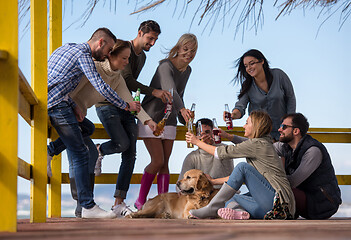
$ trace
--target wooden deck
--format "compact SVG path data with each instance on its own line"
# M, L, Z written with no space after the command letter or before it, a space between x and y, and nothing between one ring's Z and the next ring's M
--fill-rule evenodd
M0 233L0 239L23 239L27 240L42 239L59 240L71 239L75 240L82 239L101 239L105 240L114 239L160 239L164 240L195 239L202 239L200 240L213 239L223 240L230 239L238 239L242 240L261 239L279 240L286 239L329 239L351 239L351 218L335 218L327 220L314 221L308 220L278 221L250 220L238 220L234 221L226 220L186 220L142 219L91 220L70 218L58 218L54 219L47 219L47 223L29 223L29 220L18 220L18 233Z

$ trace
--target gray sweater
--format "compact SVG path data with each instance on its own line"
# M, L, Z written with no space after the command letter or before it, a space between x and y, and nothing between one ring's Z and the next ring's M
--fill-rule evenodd
M150 84L150 87L157 89L168 90L173 88L173 102L172 111L165 125L176 126L177 124L177 120L176 118L180 110L180 109L184 108L183 96L186 85L191 72L190 66L188 66L184 72L180 72L172 63L170 60L166 59L161 61L156 71ZM166 105L160 99L153 96L148 95L143 99L142 106L148 114L155 122L159 122L163 118Z
M270 116L273 122L272 135L277 141L279 137L278 129L281 123L281 119L285 114L290 113L294 113L296 110L296 100L293 87L291 82L289 78L282 70L278 69L270 69L273 76L273 81L268 93L265 92L256 85L253 80L252 85L247 93L242 96L236 103L234 109L238 109L241 113L241 116L244 116L247 105L249 104L248 113L251 113L251 111L261 109L266 111Z
M184 173L191 169L198 169L202 171L206 174L208 174L213 178L221 178L229 176L232 172L234 168L233 159L231 158L226 158L221 160L208 153L202 149L198 149L193 151L188 154L185 159L183 163L182 168L178 180L183 179ZM214 145L216 146L220 146L225 144Z

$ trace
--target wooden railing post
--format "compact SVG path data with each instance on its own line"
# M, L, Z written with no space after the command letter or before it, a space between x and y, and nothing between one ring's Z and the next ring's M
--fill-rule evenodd
M30 201L31 205L30 212L30 222L46 222L47 180L47 172L46 168L47 162L47 131L48 127L47 120L47 0L31 0L30 10L31 8L31 86L38 99L38 104L34 106L34 111L31 129L31 163L33 167L33 177L31 181L31 196Z
M2 203L2 208L0 212L0 231L15 232L17 229L17 182L18 160L17 154L18 148L18 87L19 89L18 77L18 1L2 1L0 11L0 30L1 34L0 41L0 143L0 191Z
M61 175L62 167L61 158L61 154L54 157L52 161L52 171L53 175L50 180L48 196L48 218L57 217L61 217L61 185L62 179ZM50 54L56 49L62 45L62 0L50 0L50 4L49 9L50 7L49 24L49 52ZM51 135L52 140L54 140L58 137L53 138Z

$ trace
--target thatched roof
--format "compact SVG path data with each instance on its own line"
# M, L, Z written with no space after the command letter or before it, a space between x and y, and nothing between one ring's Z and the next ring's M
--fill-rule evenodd
M128 4L134 4L135 11L130 14L139 14L151 10L157 10L158 7L166 3L175 3L174 12L180 10L179 16L184 16L187 14L193 14L193 18L192 23L197 22L198 25L204 24L204 29L210 28L210 32L216 26L217 22L221 23L223 28L227 24L233 24L234 19L236 19L235 28L235 34L241 29L243 31L254 28L256 32L258 28L263 22L264 10L264 0L175 0L136 0L133 2L128 0ZM315 9L319 10L319 15L322 24L335 14L340 14L340 20L339 27L340 29L351 14L351 0L276 0L272 2L272 8L279 8L279 13L275 18L277 21L281 15L287 15L296 9L303 9L307 12L308 10ZM101 3L111 11L117 12L117 0L110 0L107 5L105 0L86 0L86 9L73 24L78 22L83 26L89 18L98 4ZM20 21L29 11L30 0L19 0L19 9ZM64 5L72 4L74 0L64 0ZM188 12L189 5L196 11L192 13ZM265 7L267 7L267 2L265 2Z

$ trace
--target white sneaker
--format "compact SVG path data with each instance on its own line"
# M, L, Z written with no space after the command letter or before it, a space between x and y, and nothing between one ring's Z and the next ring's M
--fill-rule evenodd
M47 173L48 177L52 177L51 162L53 158L53 157L48 154L47 157Z
M97 205L96 204L93 208L87 209L83 207L82 210L82 218L95 218L93 219L100 218L111 219L116 218L116 214L113 212L112 211L108 212L102 209Z
M128 215L134 212L123 202L114 206L112 206L112 209L111 209L117 217L118 218L123 218Z
M96 145L98 152L98 156L95 167L94 172L95 176L100 176L102 171L102 161L104 157L101 153L99 149L100 148L100 144L96 144Z

